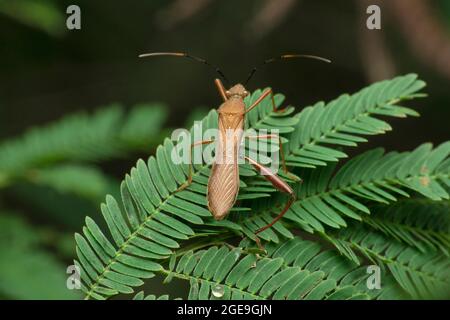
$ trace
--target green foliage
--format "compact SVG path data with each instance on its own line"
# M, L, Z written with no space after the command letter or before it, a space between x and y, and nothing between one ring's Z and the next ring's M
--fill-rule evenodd
M281 269L284 262L283 258L266 258L259 259L253 254L241 256L241 248L231 250L223 246L219 248L215 247L204 250L186 254L182 256L175 271L177 276L183 276L190 280L191 289L189 295L189 299L201 299L201 300L218 298L227 299L263 299L267 298L280 299L321 298L334 289L336 285L335 281L324 281L325 274L321 271L310 272L299 267L286 267Z
M149 294L151 295L146 295L145 296L144 291L139 291L133 298L133 300L169 300L169 295L162 295L158 297L155 295ZM177 298L174 300L178 300L181 298Z
M417 112L399 105L401 101L423 96L417 92L425 86L415 75L408 75L373 85L351 96L344 95L327 104L319 103L295 115L293 107L287 107L284 112L273 112L270 99L265 99L259 107L251 111L246 119L246 129L279 129L283 143L290 146L284 151L289 164L297 169L293 172L304 179L302 184L292 180L298 199L282 221L259 235L266 243L267 254L255 254L251 244L243 242L238 248L231 245L233 238L244 235L254 240L254 231L272 220L272 214L286 201L283 196L271 196L276 190L248 165L240 165L241 187L237 203L229 220L214 221L206 207L206 189L209 173L208 165L194 165L193 182L187 189L177 193L178 188L187 181L188 165L174 165L170 158L172 151L180 152L168 138L147 161L140 159L121 184L120 201L109 195L100 208L109 231L105 234L97 223L87 216L83 234L76 234L78 265L82 271L83 290L88 298L104 299L119 294L130 294L147 279L159 274L166 275L165 283L174 278L185 279L191 286L189 298L304 298L377 299L426 298L434 290L433 297L443 297L447 292L442 285L448 282L442 272L448 270L448 253L444 250L448 244L448 230L429 223L427 218L411 220L396 214L394 205L389 216L378 214L381 206L397 201L397 197L425 197L434 201L448 199L450 143L445 143L433 149L431 144L425 144L410 152L384 154L382 148L369 151L348 161L338 170L329 164L347 156L340 148L367 141L360 136L380 134L392 129L387 123L373 116L417 116ZM366 266L376 261L382 268L383 290L367 290ZM317 234L332 243L336 249L325 250L320 244L292 236L295 229ZM203 131L217 126L217 113L213 110L202 121ZM362 227L369 228L371 244L366 248L364 236L354 239ZM396 229L392 231L388 224L393 222L413 226L421 231ZM258 90L244 101L249 105L261 95L262 90ZM439 261L436 265L424 264L425 255ZM281 106L284 96L277 94L275 98L277 106ZM381 235L385 246L375 249ZM447 206L442 208L442 215L449 212ZM431 236L427 229L437 232ZM392 248L402 248L403 253Z
M65 18L63 11L58 9L55 4L50 1L34 0L24 0L11 2L6 0L0 0L0 13L8 16L19 22L47 33L54 36L59 36L67 30L61 26L64 26Z
M28 131L23 137L3 143L0 147L0 170L3 174L16 175L30 168L40 167L64 161L97 161L120 156L135 149L130 144L138 144L141 149L148 148L154 144L155 136L159 131L165 117L164 109L159 106L139 106L126 115L117 104L98 111L93 115L82 113L67 117L49 126Z
M327 299L391 299L406 298L405 292L397 286L390 275L383 273L383 284L382 288L374 290L367 287L367 283L369 276L367 270L368 264L360 265L353 262L340 255L334 250L325 249L324 246L316 242L302 240L297 237L280 244L269 244L267 247L268 255L273 258L280 257L284 259L284 265L296 267L300 267L311 272L315 272L320 271L324 273L324 280L335 283L336 287L327 295Z
M22 137L7 141L0 145L0 187L11 185L18 181L27 181L37 185L43 185L52 187L61 192L68 192L97 201L115 187L113 181L92 164L85 164L115 158L122 158L126 155L138 151L150 151L160 140L158 135L167 116L167 110L159 105L137 105L126 113L118 104L99 110L93 116L83 113L72 115L43 128L37 128L29 131Z
M329 250L322 251L320 244L295 238L278 245L271 245L267 247L268 253L265 257L247 253L241 248L230 249L225 246L218 247L214 246L207 250L189 251L181 257L174 271L163 271L171 275L189 281L191 286L189 295L189 299L307 299L381 299L390 298L392 285L387 285L381 290L372 291L366 288L367 275L365 267L358 267L333 251ZM396 289L397 296L403 294L401 290Z
M403 101L424 95L416 93L426 85L423 81L417 79L417 75L411 74L390 80L379 82L368 87L353 95L343 95L329 103L319 102L313 106L306 107L294 117L299 120L294 131L289 138L289 153L286 159L290 166L313 168L317 166L325 166L329 162L336 162L348 155L328 145L349 146L355 146L359 143L368 141L360 136L382 134L393 129L388 123L373 116L384 116L395 117L418 116L418 112L398 105Z
M91 166L71 164L64 164L62 165L57 165L46 168L34 170L30 175L30 181L36 184L44 186L49 186L62 193L70 193L85 198L94 200L97 204L100 196L113 191L110 189L115 185L112 180L102 173L96 168Z
M391 206L380 205L373 208L371 216L364 216L362 221L367 224L372 228L381 232L395 239L419 250L424 253L430 250L439 250L447 256L449 255L450 241L450 236L448 232L450 229L449 202L432 202L425 200L419 200L416 199L403 201L395 205Z
M325 226L338 229L347 226L346 218L361 220L362 216L370 213L370 209L364 203L370 201L386 204L397 201L398 196L409 197L408 190L419 193L433 200L449 199L449 195L444 188L450 181L450 143L445 143L432 150L432 144L424 144L413 151L400 153L396 152L384 153L383 149L376 149L368 151L348 161L334 174L332 165L314 170L303 170L298 174L303 177L304 183L298 187L298 198L285 217L297 223L299 227L309 232L317 231L324 232Z
M84 113L70 116L45 127L31 130L22 137L4 142L0 147L0 186L5 193L5 204L0 203L0 276L0 297L22 299L69 299L80 298L79 291L71 291L66 288L66 269L74 257L73 237L66 232L72 228L79 228L85 214L93 211L106 193L119 194L116 179L101 171L98 166L98 162L116 158L122 158L134 152L150 151L159 140L162 125L167 115L166 109L158 105L138 105L127 112L116 105L101 110L91 115ZM10 202L11 195L24 204L26 213L32 207L35 212L29 212L26 216L40 214L38 227L22 222L23 213L3 214Z
M47 251L39 247L44 235L37 231L16 215L11 213L2 213L0 216L0 271L1 276L0 285L0 296L11 299L73 299L80 298L79 294L76 290L72 291L66 288L66 279L65 266L58 261Z
M353 225L337 233L335 236L339 243L338 247L347 251L356 250L364 256L375 263L385 265L403 289L415 299L425 298L444 299L450 298L450 293L448 289L450 286L450 260L447 255L440 254L432 251L421 252L415 248L391 239L381 233L369 230L362 225ZM336 240L331 239L332 242Z

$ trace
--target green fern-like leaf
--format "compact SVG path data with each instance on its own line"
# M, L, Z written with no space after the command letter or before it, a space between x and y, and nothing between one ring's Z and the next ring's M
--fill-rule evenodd
M385 154L381 148L368 151L350 160L341 168L335 172L333 164L313 170L304 169L296 173L303 178L303 183L297 186L297 200L286 214L283 220L292 222L300 228L311 233L317 232L324 233L327 228L337 229L346 227L348 219L362 221L371 211L368 204L373 203L387 204L397 201L398 197L410 197L408 190L422 194L432 200L449 199L446 189L449 184L450 170L450 143L446 142L432 150L432 144L424 144L413 151L400 153L392 152ZM256 215L238 217L234 220L243 226L243 231L247 236L252 237L253 232L270 222L274 213L282 209L278 206L274 211L274 206L286 201L285 196L252 205L253 209L260 213ZM272 228L261 233L261 238L267 241L278 243L280 234L285 237L292 238L292 233L281 224L276 224Z
M450 226L450 209L448 201L438 202L433 202L423 199L412 199L404 201L392 206L379 205L371 208L372 214L364 216L362 221L371 227L412 247L414 247L424 253L431 250L439 250L445 255L449 256L450 240L449 230Z
M334 166L326 165L346 155L330 145L355 145L349 142L362 142L360 135L384 133L389 126L372 115L389 115L394 116L417 115L412 110L397 106L400 101L416 97L424 85L414 74L373 85L353 96L343 96L325 107L321 103L292 117L294 109L290 106L283 112L273 112L270 99L264 100L261 106L251 111L246 119L246 129L278 129L282 136L282 142L290 145L284 152L291 166L308 167L296 172L306 181L296 186L298 200L288 212L284 221L261 233L261 238L270 242L267 246L284 246L288 237L297 242L290 229L298 228L328 236L345 256L355 260L352 269L345 264L351 263L335 252L322 250L310 257L314 262L307 263L303 255L305 269L287 263L283 257L275 257L275 249L263 258L237 248L230 250L222 244L235 235L245 235L254 239L254 231L271 221L274 208L282 203L278 197L272 195L275 189L248 165L240 165L241 186L237 204L232 212L246 221L231 219L215 221L206 207L206 190L210 168L205 164L194 164L193 183L186 189L177 193L178 188L187 181L188 165L175 165L170 158L176 147L168 138L157 148L155 157L139 161L122 182L120 201L109 195L100 208L109 231L105 234L89 216L82 234L76 234L77 264L82 272L83 289L87 298L104 299L120 293L130 294L147 279L163 273L168 281L174 277L187 280L191 283L190 298L212 298L215 289L224 290L221 298L376 298L403 297L403 289L413 296L417 297L401 283L402 289L397 286L393 276L386 275L387 290L377 294L369 293L363 288L362 271L355 269L359 260L353 249L344 239L334 238L326 229L347 227L348 223L344 217L362 220L362 215L370 212L368 203L383 203L394 201L398 195L407 196L406 190L412 190L434 200L445 199L448 195L443 186L448 185L449 175L449 144L444 144L433 150L430 145L424 145L410 153L390 153L383 155L382 149L368 152L350 161L333 176ZM262 286L285 269L290 269L277 277L283 281L290 271L299 278L273 290L267 295L261 295ZM217 113L214 109L202 121L202 130L217 127ZM292 254L298 256L308 253L302 249L311 243L302 243ZM245 100L247 105L259 97L263 91L259 90ZM281 106L284 96L277 94L275 98L277 106ZM173 258L182 255L175 266ZM322 265L329 260L329 270ZM322 166L311 171L310 166ZM332 269L334 261L339 268Z
M188 180L188 165L175 165L170 159L174 144L167 138L163 145L157 148L156 157L150 157L146 163L141 159L126 177L121 186L122 207L112 196L107 196L106 203L101 206L103 216L107 224L114 243L110 242L94 221L88 218L82 235L76 234L78 264L83 271L84 290L87 297L101 298L119 293L133 293L132 287L140 286L143 278L153 277L155 271L161 270L161 266L157 261L167 259L179 246L179 242L195 236L193 226L209 226L218 232L220 227L239 232L241 227L229 221L214 221L206 207L206 185L208 180L209 170L207 165L194 165L193 183L184 191L176 192L178 188ZM279 114L269 111L261 113L254 126L270 127L270 119L274 117L281 118ZM203 130L217 127L217 113L213 110L202 122ZM242 191L239 195L252 194L246 190L245 176L255 176L253 171L243 166L241 174L244 180L241 184ZM253 192L254 197L265 196L259 192ZM276 96L278 102L281 96ZM289 123L284 127L289 128Z
M311 272L317 271L321 271L325 273L325 279L336 282L336 287L328 294L327 299L353 299L359 297L369 297L372 299L398 299L407 296L403 290L397 286L391 277L385 275L382 289L372 290L367 288L367 281L368 275L367 270L367 266L361 266L346 259L333 250L325 250L316 242L302 240L297 237L280 244L269 244L267 247L269 257L282 257L285 261L286 266L300 267Z
M133 300L169 300L169 295L165 295L157 296L152 294L148 295L145 295L144 291L139 291L133 298ZM173 300L178 300L181 298L176 298Z
M165 109L161 106L156 105L138 106L126 115L118 105L114 105L96 112L94 115L78 114L63 119L49 126L28 131L23 137L3 143L0 147L0 175L13 177L22 174L24 170L48 165L64 161L96 161L107 158L120 156L126 151L139 149L144 150L157 142L152 140L159 131L166 117Z
M433 150L431 144L425 144L410 152L399 153L395 152L384 154L382 149L372 150L355 157L349 161L333 175L333 166L312 170L306 170L299 174L303 177L304 183L298 188L298 199L284 217L296 223L305 230L311 232L315 231L324 232L326 227L337 228L346 227L347 223L344 218L362 220L361 214L369 214L370 210L365 204L366 200L386 204L397 200L398 196L409 197L408 189L420 193L433 200L449 199L449 195L445 189L449 182L450 174L450 164L448 156L450 152L450 143L444 143Z
M281 244L268 246L268 255L264 257L243 252L243 248L212 247L206 250L192 251L188 252L181 257L174 272L175 277L189 281L191 286L189 295L189 299L303 299L311 300L326 299L351 299L388 298L394 289L398 297L403 294L401 289L395 288L395 284L386 282L386 287L381 290L370 291L367 287L366 282L367 274L364 267L357 267L335 252L331 251L322 251L320 246L316 243L295 238Z
M241 249L230 250L226 247L213 248L192 253L188 253L181 258L177 266L176 272L179 277L184 277L190 281L191 287L188 299L212 299L216 298L225 299L263 299L271 297L275 299L291 299L308 298L309 294L320 298L335 287L334 281L325 282L323 279L325 275L322 271L311 272L295 267L282 268L284 262L283 258L263 258L259 259L253 254L241 256ZM315 288L317 293L313 292Z
M342 249L346 251L354 250L375 263L386 266L399 285L415 299L446 299L450 297L450 259L445 255L433 251L421 252L415 248L411 247L386 236L381 233L370 230L361 225L353 225L353 226L342 230L337 234L329 238L340 249L343 254Z
M329 162L336 162L340 159L348 156L346 154L331 147L329 145L354 146L358 143L368 141L361 136L381 134L391 130L391 126L386 122L374 117L379 115L395 117L418 116L417 112L411 109L399 106L400 102L423 95L416 93L425 86L424 82L417 79L417 75L411 74L374 84L353 95L343 95L327 104L321 102L306 108L295 116L299 120L294 132L289 136L289 153L287 157L288 164L292 166L312 168L316 166L324 166Z

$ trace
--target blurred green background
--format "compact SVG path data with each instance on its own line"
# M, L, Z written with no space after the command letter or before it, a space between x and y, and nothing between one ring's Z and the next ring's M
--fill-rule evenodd
M118 194L120 181L139 157L148 157L171 129L188 125L206 110L219 106L220 100L212 81L216 74L206 67L183 59L166 58L138 59L138 54L150 51L185 51L219 65L232 82L244 81L250 69L267 58L286 53L316 54L333 60L332 64L301 60L269 65L258 71L247 90L269 86L287 96L287 102L300 109L319 100L329 100L343 93L351 93L372 82L411 72L418 73L428 84L428 99L413 102L423 117L393 122L394 133L375 137L361 148L366 149L381 145L388 149L408 150L427 140L437 144L449 138L450 100L450 1L404 0L278 0L218 1L211 0L131 1L0 0L0 299L59 298L78 298L77 292L66 290L66 269L74 256L73 232L80 230L86 215L98 217L99 205L106 193ZM381 7L382 30L366 29L366 9L373 3ZM68 30L66 9L71 3L81 7L81 30Z

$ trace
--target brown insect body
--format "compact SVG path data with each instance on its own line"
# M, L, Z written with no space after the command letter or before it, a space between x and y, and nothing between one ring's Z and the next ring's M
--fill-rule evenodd
M243 100L248 94L244 87L239 84L234 86L229 90L225 92L226 101L218 108L218 123L219 135L216 141L216 160L213 164L207 190L207 197L208 207L214 218L217 220L223 219L234 205L239 191L239 166L238 162L239 148L241 143L243 130L244 130L245 104Z
M271 88L265 91L246 109L244 98L249 95L243 85L237 84L227 91L220 80L216 78L215 83L220 94L224 101L218 110L218 123L219 135L216 139L216 157L213 164L207 187L207 198L208 208L216 220L221 220L226 216L234 205L239 191L239 165L238 160L240 143L244 137L243 133L246 114L259 105L262 100L270 95L274 112L284 111L277 109ZM249 157L243 157L249 163L273 185L278 190L290 196L281 212L268 224L255 231L255 236L271 227L285 214L296 199L295 194L291 187L278 176L265 167ZM206 60L181 52L155 52L141 55L139 57L168 56L185 57L207 65L212 68L227 82L226 78L220 69L210 64ZM327 62L332 62L327 59L310 55L288 54L263 61L263 65L274 61L292 58L310 58ZM250 136L244 138L259 138L264 139L277 138L284 172L289 175L283 155L281 139L278 135L268 134L264 135ZM187 182L176 191L181 191L192 183L192 161L189 165L189 174ZM190 156L192 160L192 148L196 146L214 142L214 140L203 140L191 144ZM257 70L256 66L250 73L245 83L247 83ZM257 236L255 240L260 248L262 247Z

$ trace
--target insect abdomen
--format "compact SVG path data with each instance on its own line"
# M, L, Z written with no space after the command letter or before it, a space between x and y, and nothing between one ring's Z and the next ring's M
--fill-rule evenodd
M239 189L239 178L238 163L232 164L214 164L212 168L211 174L208 185L208 206L215 219L219 220L223 219L234 205Z

